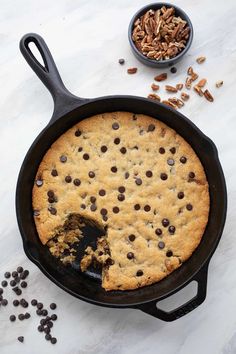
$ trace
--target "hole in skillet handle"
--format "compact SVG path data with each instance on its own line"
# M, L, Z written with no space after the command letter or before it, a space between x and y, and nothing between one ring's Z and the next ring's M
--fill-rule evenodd
M200 270L189 282L182 287L183 288L189 284L193 281L197 281L197 294L191 299L182 305L173 310L168 312L158 308L158 302L154 301L136 306L141 310L146 313L152 316L167 322L170 322L176 320L192 311L196 308L203 303L206 297L207 283L207 279L208 267L209 263L206 263Z

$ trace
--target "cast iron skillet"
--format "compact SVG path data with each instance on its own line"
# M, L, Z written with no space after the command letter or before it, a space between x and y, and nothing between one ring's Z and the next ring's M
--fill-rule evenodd
M141 97L127 96L107 96L94 99L84 99L76 97L66 89L61 79L50 52L44 40L38 34L27 34L20 40L20 49L27 62L49 90L54 100L54 111L51 119L47 126L39 135L30 148L23 162L18 178L16 194L16 210L19 227L22 236L24 249L29 259L37 265L44 274L56 284L67 292L82 300L98 305L117 308L132 308L139 309L157 318L167 321L172 321L188 313L198 306L205 300L206 294L208 265L221 237L225 221L227 204L227 196L225 180L219 160L216 147L211 140L207 137L189 120L181 114L162 104ZM31 194L34 180L40 161L52 143L63 133L78 121L96 114L117 110L147 114L162 121L175 130L185 139L189 142L199 157L205 169L210 189L210 210L209 221L200 245L188 261L166 278L155 284L131 291L116 291L106 292L101 286L100 282L95 273L82 273L75 268L64 267L51 256L46 246L43 246L39 240L34 223L31 199ZM175 293L193 280L198 283L197 295L186 303L172 311L166 312L156 307L159 301ZM28 46L31 42L35 43L43 59L44 67L39 63Z

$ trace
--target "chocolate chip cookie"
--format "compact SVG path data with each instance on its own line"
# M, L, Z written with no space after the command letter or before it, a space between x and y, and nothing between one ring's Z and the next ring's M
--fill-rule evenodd
M83 236L83 227L86 222L94 223L103 230L105 235L98 242L97 250L87 249L81 264L81 269L85 270L95 259L102 264L102 286L107 290L124 290L138 288L161 280L177 268L190 257L200 242L208 220L209 208L209 194L207 181L202 164L190 145L172 129L160 121L145 115L126 112L113 112L98 115L85 119L74 126L57 139L45 155L38 169L32 194L34 218L39 237L43 244L47 244L52 254L66 264L74 261L76 253L76 245Z

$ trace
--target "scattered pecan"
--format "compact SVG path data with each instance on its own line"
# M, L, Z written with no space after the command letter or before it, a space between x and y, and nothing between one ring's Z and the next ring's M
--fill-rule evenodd
M220 80L216 82L216 87L218 88L222 86L223 84L223 82L224 81Z
M188 94L184 92L181 93L181 98L183 101L187 101L190 97L189 94Z
M193 68L190 66L187 71L187 74L191 76L193 73Z
M204 92L204 95L206 99L210 102L213 102L214 100L214 99L210 92L208 92L210 91L206 89Z
M168 100L163 100L162 103L171 107L175 109L179 108L174 104L172 103Z
M181 82L180 84L176 84L176 89L178 90L182 90L183 86L183 85Z
M192 79L192 78L187 77L185 82L185 86L189 91L191 89Z
M206 79L201 79L197 84L197 86L202 88L203 87L204 87L207 81Z
M163 73L154 77L154 80L159 82L163 81L167 79L167 73Z
M174 104L179 108L183 107L184 106L184 102L182 100L175 97L171 98L169 98L168 101Z
M138 69L135 67L131 68L128 68L127 71L128 74L135 74L136 73Z
M176 93L178 91L176 87L168 85L166 85L165 88L167 92Z
M194 88L195 92L200 96L203 96L203 92L199 86L197 85L195 85Z
M205 56L201 56L196 59L196 60L198 64L199 64L203 63L206 59L206 57Z
M160 96L159 96L156 94L152 93L147 96L149 99L156 100L159 102L161 101Z
M160 86L155 84L154 82L151 86L152 90L155 91L159 90Z
M191 76L192 81L196 81L194 80L198 79L198 73L197 75L194 71Z

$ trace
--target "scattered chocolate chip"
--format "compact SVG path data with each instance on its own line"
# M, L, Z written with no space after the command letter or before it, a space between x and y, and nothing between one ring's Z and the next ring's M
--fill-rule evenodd
M8 300L6 299L2 299L1 302L2 307L3 306L7 306L8 302Z
M123 146L120 150L121 153L124 154L127 152L126 148L124 147Z
M76 178L76 180L75 178L73 182L75 186L79 186L81 183L80 179Z
M119 207L115 206L114 208L113 206L113 213L117 214L118 212L119 214Z
M47 322L47 326L50 328L54 327L53 326L53 324L50 320Z
M30 313L26 312L24 315L25 319L29 319L31 317Z
M51 343L54 344L58 343L57 342L57 339L54 337L51 338Z
M135 239L136 238L134 234L130 234L132 235L128 235L130 236L128 237L131 242L133 242Z
M191 205L190 203L186 205L186 209L189 211L191 211L193 208L192 203Z
M18 317L19 320L21 321L25 319L25 318L24 314L19 314Z
M166 252L166 256L169 257L173 256L173 252L169 250L169 251Z
M93 203L90 207L91 212L92 211L96 211L97 210L97 206L94 204Z
M40 322L41 325L43 326L47 323L46 319L41 319Z
M17 296L20 296L22 294L22 290L18 288L17 289L15 292Z
M29 307L28 306L28 302L24 299L21 299L20 301L20 305L25 308Z
M180 162L184 164L187 162L187 158L184 156L183 155L180 159Z
M52 338L50 334L46 334L45 337L46 340L51 340L51 338Z
M85 204L81 204L80 206L82 209L86 209L86 205Z
M85 153L84 155L83 153L83 159L85 160L89 160L89 154Z
M5 280L4 279L1 283L2 287L6 287L8 284L9 283Z
M78 153L79 152L83 151L83 147L79 147L78 149Z
M146 176L149 178L151 178L153 175L152 171L148 170L147 172L146 170Z
M37 300L36 299L32 299L31 301L31 305L34 306L38 305L37 304Z
M75 136L78 137L82 134L81 133L80 129L77 129L75 132Z
M154 124L150 124L148 127L147 131L150 132L154 131L155 129L155 125Z
M114 144L118 145L120 142L120 138L115 138L114 140Z
M36 183L37 187L41 187L43 185L43 181L41 180L36 180Z
M117 167L116 166L112 166L111 169L112 172L115 173L117 172Z
M176 148L175 147L171 147L173 148L170 148L170 152L173 154L177 153L176 152Z
M101 196L105 196L106 192L104 189L100 189L102 190L99 190L99 195Z
M169 225L169 220L165 218L162 220L162 224L165 228L166 227Z
M119 60L119 64L123 65L125 62L126 61L122 58L120 59Z
M141 178L137 178L136 177L135 182L137 185L141 185L142 183L142 179Z
M92 196L90 198L91 203L95 203L96 201L96 197Z
M18 305L19 307L19 302L16 298L14 301L13 299L13 306L17 307Z
M128 260L129 259L133 259L134 257L134 253L132 252L128 252L127 255Z
M120 193L124 193L125 191L125 187L124 186L120 186L118 189L118 190Z
M0 295L4 294L3 293L3 289L1 287L0 289Z
M20 281L20 277L18 276L16 277L14 278L16 279L14 279L16 283L19 283Z
M4 277L7 279L11 277L11 273L9 272L5 272Z
M42 315L42 310L41 309L37 309L36 313L39 317L40 316Z
M189 172L189 178L193 179L194 177L195 179L195 173L193 172Z
M167 161L168 165L173 166L175 163L175 161L171 158L170 157Z
M44 327L41 325L38 326L38 331L41 332L45 331L44 330Z
M19 342L23 343L24 341L24 337L22 336L20 336L17 338Z
M29 274L29 271L27 270L25 270L21 273L20 277L23 281Z
M72 179L72 177L68 175L68 176L65 177L65 182L70 183L71 183Z
M140 204L135 204L134 207L135 210L140 210Z
M155 231L156 235L158 235L158 236L162 235L162 230L159 228L158 227Z
M176 229L175 226L171 225L172 226L169 226L168 230L170 234L174 234Z
M159 148L159 153L162 154L166 153L165 152L165 149L162 147Z
M56 303L51 303L50 305L50 309L55 310L57 307Z
M167 180L168 177L166 173L162 173L161 172L160 177L162 180Z
M138 270L136 274L136 276L142 276L143 275L143 271L142 270Z
M42 312L42 316L47 316L48 315L48 311L45 309L43 309Z
M177 68L175 67L173 67L170 69L171 73L176 73L177 72Z
M127 171L125 174L125 179L128 179L129 177L129 173Z
M37 306L37 308L41 310L43 308L43 304L40 302L38 302L36 306Z
M58 176L58 173L56 169L54 169L51 171L51 175L54 177Z
M56 314L52 314L51 316L51 320L54 321L58 320L57 319L57 315Z
M18 276L18 272L14 271L12 273L12 277L14 278Z
M67 161L67 157L65 155L61 155L63 156L60 156L60 160L63 164L64 163Z
M117 198L119 201L124 201L125 199L125 195L123 194L119 194Z
M35 217L40 215L40 214L39 210L35 210L34 209L33 214Z
M26 288L27 286L27 282L23 281L20 283L20 285L22 288Z
M163 249L165 247L165 243L162 241L161 241L158 243L158 247L161 249Z
M118 130L119 128L119 124L116 122L112 124L113 131L114 130Z
M51 205L48 209L48 210L52 215L56 215L57 213L57 212L56 208L52 207Z
M149 205L145 205L144 207L144 211L147 212L148 212L152 209L151 208Z
M2 297L4 296L0 295L0 301L4 298Z
M48 327L44 327L43 329L44 333L49 334L51 331L52 330Z
M14 315L10 315L10 317L9 318L11 322L14 322L16 320L16 316Z

